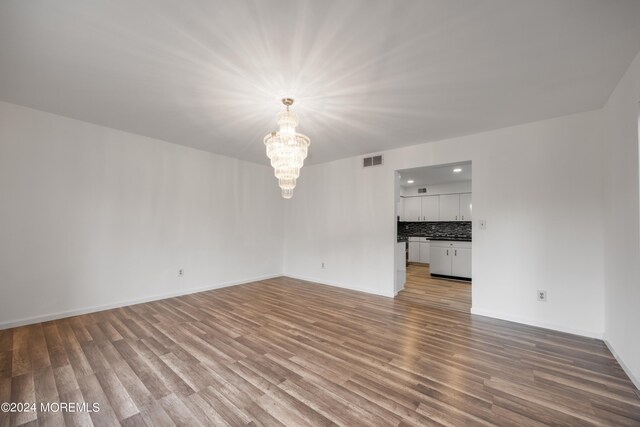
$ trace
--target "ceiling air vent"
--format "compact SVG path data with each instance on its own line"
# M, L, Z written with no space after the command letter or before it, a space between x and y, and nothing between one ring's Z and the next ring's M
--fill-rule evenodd
M383 159L382 155L378 155L376 156L368 157L363 159L363 167L369 167L373 166L382 165L383 163Z
M427 188L418 188L418 191L416 191L420 194L423 193L427 193Z

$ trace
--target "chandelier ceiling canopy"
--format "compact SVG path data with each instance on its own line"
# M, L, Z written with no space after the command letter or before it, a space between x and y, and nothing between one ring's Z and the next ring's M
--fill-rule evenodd
M306 136L296 132L295 129L298 124L298 117L296 113L290 110L290 106L295 102L292 98L285 98L281 100L285 106L285 110L277 114L277 123L279 127L279 131L271 133L265 136L264 141L267 156L270 160L280 187L283 198L288 199L292 197L300 171L307 156L310 139Z

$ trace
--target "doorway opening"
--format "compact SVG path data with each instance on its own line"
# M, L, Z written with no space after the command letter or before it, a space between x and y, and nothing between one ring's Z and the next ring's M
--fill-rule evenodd
M396 171L396 206L395 210L397 223L396 268L396 299L432 307L454 310L469 313L471 309L472 293L472 163L468 161L443 165L431 166Z

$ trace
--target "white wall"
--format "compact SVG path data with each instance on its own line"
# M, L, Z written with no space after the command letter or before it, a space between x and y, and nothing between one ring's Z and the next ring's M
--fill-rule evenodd
M286 275L384 295L393 295L395 229L394 206L394 170L467 161L473 161L474 226L480 218L488 222L484 232L473 226L473 312L591 336L601 336L604 328L602 169L601 152L603 112L596 111L513 127L485 133L385 152L384 166L362 169L360 156L304 168L295 196L286 210L287 217L284 270ZM536 302L537 289L548 290L548 303ZM320 268L322 260L327 264L325 269Z
M179 294L282 274L283 204L270 168L5 103L0 103L0 328L61 314L79 312L172 294ZM177 278L179 268L184 268L185 277Z
M605 338L611 348L640 389L640 235L639 186L638 119L640 96L640 54L632 64L612 94L604 110L607 123L607 130L603 152L605 185L604 201L605 211L605 274L606 327Z
M437 195L444 194L463 193L472 192L472 181L463 181L459 182L431 185L422 185L406 187L401 187L401 196L414 196ZM427 193L418 193L418 189L427 187Z

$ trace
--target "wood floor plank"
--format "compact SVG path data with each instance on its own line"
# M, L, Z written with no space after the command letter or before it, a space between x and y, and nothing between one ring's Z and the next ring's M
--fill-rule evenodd
M14 402L22 404L26 403L29 404L35 402L35 389L33 375L34 374L28 373L12 377L11 394L11 402ZM11 425L21 425L37 419L37 412L31 409L26 411L17 411L11 413Z
M94 425L99 426L111 426L119 424L118 418L104 391L94 373L82 377L78 379L79 386L83 396L84 396L84 402L90 405L96 402L100 403L105 402L101 406L99 411L90 412L90 416Z
M231 424L227 423L225 419L207 402L197 393L194 394L185 399L184 403L189 409L203 424L207 425L227 427L231 427Z
M97 372L95 375L109 402L109 404L115 412L119 420L122 421L139 413L138 408L126 389L117 376L112 370L104 370L106 371Z
M45 325L43 329L47 350L52 368L56 368L70 364L61 336L55 323L50 323Z
M29 338L32 327L24 327L15 329L13 334L12 355L12 376L19 376L31 372L31 359L29 349Z
M405 286L403 290L398 294L397 298L411 303L452 310L460 311L469 313L471 308L471 284L467 282L432 278L429 273L429 264L410 263L407 267L407 273Z
M470 284L429 279L427 266L410 266L406 290L396 300L284 277L0 331L0 400L12 401L100 403L100 413L75 412L0 414L0 427L14 425L142 425L301 426L336 425L443 426L640 425L640 395L602 341L469 314Z
M11 402L11 387L12 379L9 375L9 377L0 377L0 403L7 402ZM11 413L7 411L0 411L0 427L6 427L10 426Z
M176 425L160 404L160 402L156 401L146 408L143 409L140 413L144 423L148 426L171 427L175 427Z
M65 423L68 426L90 426L94 424L91 417L90 413L82 411L62 411ZM65 393L60 392L60 402L66 402L87 403L84 398L79 388L74 389ZM102 406L102 402L99 402Z
M56 411L51 411L43 410L39 403L41 402L54 403L59 403L59 398L53 370L51 368L41 371L34 375L34 386L36 407L37 411L37 420L39 425L60 425L64 423L63 413Z
M12 352L9 350L5 351L0 351L0 378L12 378Z
M170 394L160 399L160 403L167 414L177 426L191 427L202 426L203 425L191 410L184 404L180 398L173 394Z

